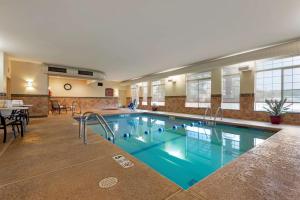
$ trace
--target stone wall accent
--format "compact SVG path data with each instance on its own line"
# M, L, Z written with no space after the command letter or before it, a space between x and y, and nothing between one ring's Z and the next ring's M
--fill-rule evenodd
M184 96L167 96L169 97L165 97L165 110L169 112L173 112L186 113L185 106L185 101L186 97Z
M5 93L0 93L0 100L4 100L7 99L7 94Z
M269 116L266 112L254 111L254 94L240 94L240 110L232 110L226 109L223 111L224 117L241 119L250 120L264 121L268 122L270 121ZM192 114L196 114L203 115L205 112L205 108L191 108L185 107L185 103L186 97L184 96L165 96L165 106L159 107L159 111L163 111L181 113ZM289 113L283 116L283 123L296 125L300 125L300 113ZM218 94L211 96L211 106L214 114L221 105L222 97ZM148 99L148 105L146 106L139 105L138 109L151 110L151 96Z
M139 103L138 107L139 109L148 110L152 110L151 103L151 97L148 97L147 100L147 105L142 105L142 101L143 99L141 96L139 99Z
M212 95L211 96L211 104L212 112L215 113L219 107L221 107L222 98L220 94L214 94Z
M12 100L23 100L24 102L24 104L32 105L33 106L29 109L30 117L47 117L49 112L48 107L49 96L47 95L38 95L20 94L12 94L11 97Z
M114 108L118 107L118 98L116 97L50 97L50 100L58 100L59 103L67 106L71 106L73 101L77 101L81 106L82 111L102 109L109 108ZM49 101L49 105L51 109L51 104Z

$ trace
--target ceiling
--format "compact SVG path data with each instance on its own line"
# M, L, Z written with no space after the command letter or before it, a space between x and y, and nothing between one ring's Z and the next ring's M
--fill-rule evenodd
M43 1L39 0L0 0L0 49L16 57L51 63L77 66L101 70L105 72L108 80L124 80L203 60L237 52L251 49L300 36L300 0L228 0L224 1L216 0L127 0L54 0Z

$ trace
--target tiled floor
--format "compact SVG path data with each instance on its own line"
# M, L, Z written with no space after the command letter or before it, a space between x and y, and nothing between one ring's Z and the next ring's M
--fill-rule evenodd
M276 126L265 123L241 120L223 119L225 123L241 123L249 125L282 130L271 137L265 142L246 153L230 164L224 167L186 191L182 190L176 185L166 179L116 146L89 132L89 145L84 145L78 137L78 127L69 115L62 115L39 119L33 119L24 138L19 137L4 148L2 143L0 148L5 149L0 157L0 199L126 199L169 199L173 200L186 199L269 199L299 199L300 195L300 127L282 125ZM112 156L121 153L135 163L133 168L124 169L113 160ZM117 177L119 181L116 186L108 189L99 188L98 183L101 179L110 176ZM175 114L184 117L200 117L195 115ZM113 114L119 111L103 111L107 114ZM129 112L125 108L122 113Z

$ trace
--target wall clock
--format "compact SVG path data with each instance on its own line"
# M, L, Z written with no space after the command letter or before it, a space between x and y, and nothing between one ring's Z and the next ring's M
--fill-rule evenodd
M64 84L64 89L67 90L71 90L72 89L72 85L68 83Z

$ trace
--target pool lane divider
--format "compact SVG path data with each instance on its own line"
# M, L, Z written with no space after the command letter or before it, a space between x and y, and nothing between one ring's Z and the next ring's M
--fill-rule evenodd
M125 138L129 138L130 136L130 134L128 133L124 133L123 136Z
M184 124L180 125L182 126L178 125L173 125L172 128L166 128L166 129L162 127L160 127L156 130L160 133L163 133L165 131L178 134L182 135L186 135L185 131L183 134L182 130L186 131L186 129L185 128L189 125ZM190 125L192 127L199 127L195 125L204 125L204 123L200 121L196 123L194 122L193 121ZM148 129L150 130L145 130L144 133L145 134L147 135L153 132L157 132L152 130L153 128ZM124 139L129 138L131 137L130 133L124 133L123 136ZM108 140L111 140L111 138L108 138ZM180 128L182 129L179 129Z

